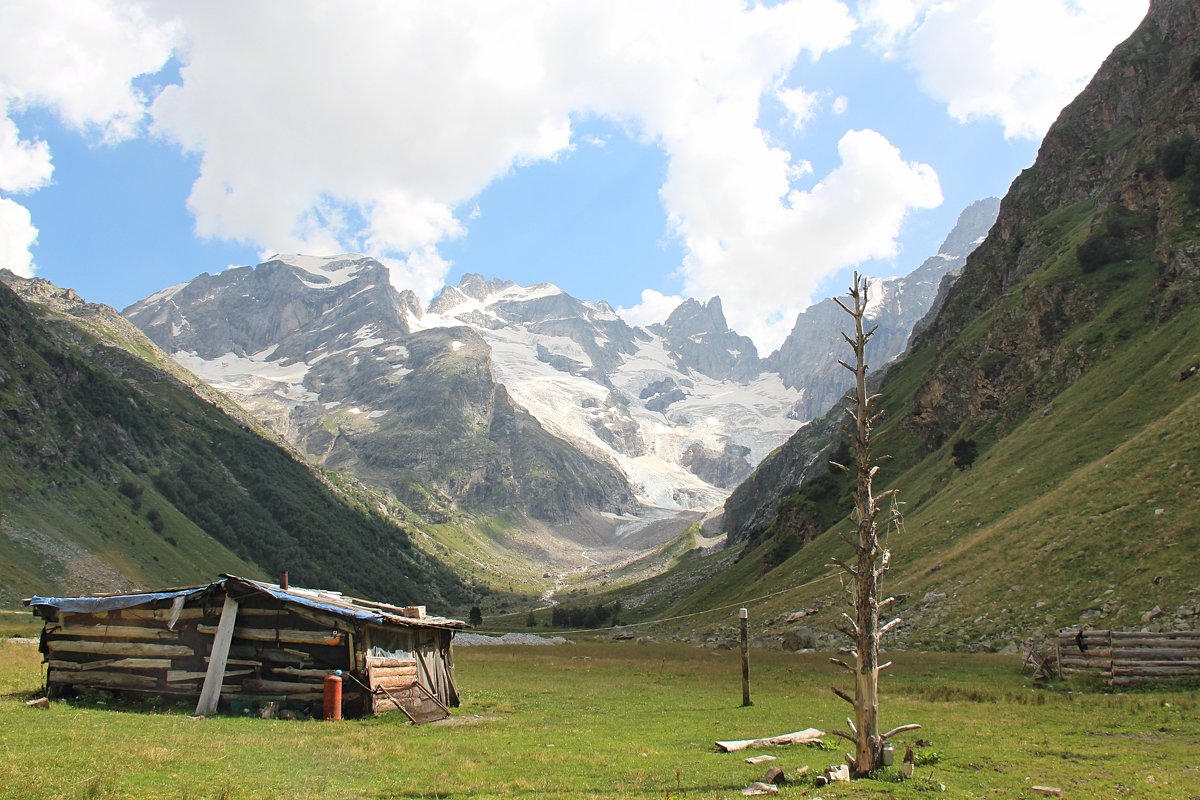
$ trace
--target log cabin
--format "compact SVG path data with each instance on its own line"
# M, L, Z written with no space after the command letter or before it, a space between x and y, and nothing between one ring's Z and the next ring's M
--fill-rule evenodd
M427 615L424 606L402 607L359 599L334 592L288 586L285 573L278 585L225 574L211 584L143 592L75 597L31 597L23 602L44 621L40 647L46 666L47 696L66 697L90 688L197 703L196 714L208 715L220 710L243 713L285 711L287 716L320 713L326 676L342 676L342 712L348 717L398 712L415 723L446 717L459 703L451 643L456 631L469 626L461 621Z

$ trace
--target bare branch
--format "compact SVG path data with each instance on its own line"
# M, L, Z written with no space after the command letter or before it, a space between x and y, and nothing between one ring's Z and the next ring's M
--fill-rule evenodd
M852 576L857 576L857 571L840 559L836 558L832 558L830 562L830 566L835 566L840 568Z
M859 627L856 621L844 612L841 616L847 621L855 632L859 632Z
M853 698L851 697L845 692L836 687L830 687L833 693L839 697L853 706L854 702Z
M831 734L848 740L856 744L857 742L855 736L851 734L844 731L838 730L829 731Z
M893 661L888 661L878 666L878 670L881 671L885 670L889 668L893 665Z
M894 596L890 596L879 602L878 607L881 610L886 607L895 603L896 599Z
M879 633L881 637L902 623L902 618L895 618L880 628Z
M849 472L848 468L844 465L837 462L831 461L828 462L830 466L847 473Z
M882 739L886 740L900 733L912 730L916 730L922 727L920 724L905 724L892 729L880 735Z
M855 672L855 668L851 666L846 662L840 659L830 657L829 660L830 662L842 667L851 673Z
M839 359L837 363L839 364L848 370L853 373L857 373L856 367L852 367L843 361Z
M877 331L879 326L875 325L868 331L864 334L864 338L870 338Z
M831 299L833 299L844 311L854 317L855 312L850 310L837 296ZM851 296L855 296L853 292L851 292Z
M847 716L846 721L850 731L856 735L858 734L858 729L851 718Z
M852 771L857 770L857 760L849 753L844 753L845 758Z

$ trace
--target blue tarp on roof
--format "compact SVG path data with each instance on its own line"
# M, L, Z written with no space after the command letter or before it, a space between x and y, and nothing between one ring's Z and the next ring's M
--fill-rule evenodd
M27 603L31 606L49 606L63 611L77 613L96 613L136 607L160 600L172 600L177 597L193 595L208 590L210 586L203 586L175 590L100 597L51 597L33 596Z
M257 589L282 601L299 604L345 617L382 623L388 620L388 616L380 612L345 605L326 603L307 596L276 588L270 585L246 579L239 579L251 584Z

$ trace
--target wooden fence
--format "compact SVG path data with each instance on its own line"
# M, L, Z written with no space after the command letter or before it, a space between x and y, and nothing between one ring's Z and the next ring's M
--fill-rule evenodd
M1059 673L1099 672L1115 686L1149 682L1160 682L1189 677L1200 677L1200 631L1141 632L1129 631L1085 630L1081 632L1066 631L1059 634L1057 645Z

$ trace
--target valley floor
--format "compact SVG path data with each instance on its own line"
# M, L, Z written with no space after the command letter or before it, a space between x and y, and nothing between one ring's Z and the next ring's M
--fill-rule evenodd
M753 707L741 707L740 662L735 652L689 647L604 642L544 647L465 648L456 652L464 703L449 722L411 728L393 717L336 723L273 721L231 717L192 720L187 709L134 710L119 703L53 703L48 711L24 707L41 683L40 657L33 644L0 643L0 797L9 798L432 798L734 798L767 769L743 763L746 756L769 752L789 777L805 766L815 773L840 759L839 739L826 735L830 750L802 746L726 754L713 753L713 741L783 734L811 726L827 731L841 725L847 707L827 687L846 683L822 654L751 653ZM925 726L899 745L927 740L914 780L900 783L891 769L878 779L817 790L805 781L783 787L780 797L919 798L941 789L953 798L1032 798L1032 785L1062 787L1066 797L1194 797L1200 794L1200 697L1194 689L1107 693L1034 688L1010 656L896 653L896 665L885 679L881 715L886 726L917 721Z

